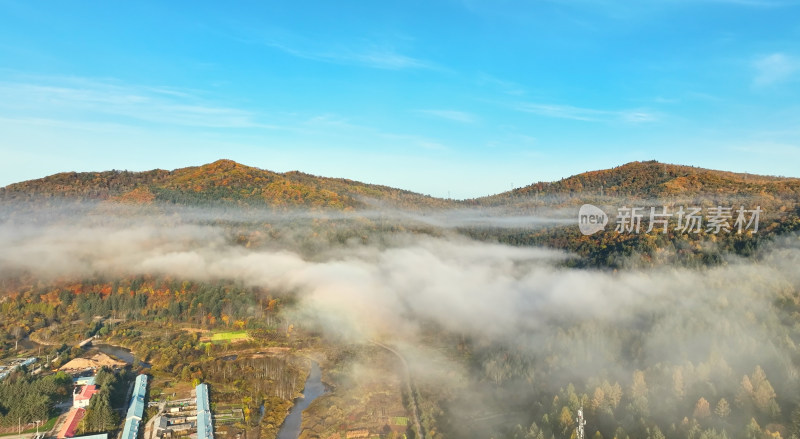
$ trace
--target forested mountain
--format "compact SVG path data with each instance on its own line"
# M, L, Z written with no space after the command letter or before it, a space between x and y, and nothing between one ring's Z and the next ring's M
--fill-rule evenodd
M159 169L141 172L118 171L90 172L65 172L38 179L12 184L0 190L0 201L40 200L58 198L136 203L165 202L183 204L201 204L228 203L251 206L328 208L333 209L353 209L371 207L373 203L389 207L413 209L428 208L451 208L467 206L509 206L524 202L542 205L573 205L587 199L613 199L617 198L660 199L725 196L758 197L768 202L779 200L797 200L800 195L800 179L735 173L654 162L633 162L610 169L586 172L554 182L540 182L491 196L463 201L446 200L391 187L363 183L347 179L320 177L296 171L278 173L244 165L228 160L219 160L210 164L167 171Z
M354 239L367 243L382 240L381 234L387 232L439 234L443 229L454 229L473 238L521 246L543 246L566 250L580 258L573 262L582 266L618 268L633 261L629 256L636 254L635 263L650 265L672 262L695 266L720 263L726 253L750 256L762 240L800 229L800 179L735 173L654 162L633 162L610 169L586 172L554 182L541 182L488 197L466 200L441 199L399 189L342 179L315 176L298 172L277 173L243 165L229 160L220 160L210 164L167 171L157 170L142 172L115 171L57 174L0 188L0 206L4 205L19 217L25 209L56 205L64 201L97 202L101 205L166 206L213 206L273 209L279 211L299 209L314 212L373 212L356 221L319 217L314 214L300 222L295 216L257 220L252 230L235 230L241 242L249 246L284 240L295 246L302 234L303 247L310 255L334 243L344 243ZM673 212L680 206L744 206L763 209L759 234L728 234L711 236L702 230L697 233L618 234L614 230L614 212L624 205L644 207L667 205ZM581 235L573 221L582 203L593 203L609 214L611 227L591 237ZM541 224L502 222L515 216L545 218ZM244 210L237 210L231 214L238 220ZM298 227L305 227L305 233L297 234ZM159 216L166 212L155 208Z
M679 199L691 197L737 196L742 197L762 197L766 200L783 199L797 199L800 195L800 179L737 173L648 161L646 162L631 162L615 168L586 172L554 182L540 182L499 194L472 200L473 203L481 205L500 205L518 202L521 199L540 199L543 203L558 204L574 204L587 198L602 199L624 198L631 199Z
M582 266L617 268L630 264L652 266L670 263L693 266L713 265L722 262L728 253L750 257L760 244L776 236L800 230L800 179L736 173L648 161L630 163L610 169L587 172L553 182L541 182L492 196L464 201L469 205L481 208L499 209L507 214L548 215L559 212L566 217L576 218L579 205L590 203L601 207L610 216L607 230L591 236L583 236L574 225L558 225L536 229L526 228L495 230L472 228L463 231L471 236L480 239L493 238L505 243L520 246L543 246L567 250L580 257L572 262ZM706 209L720 206L733 209L742 206L761 209L761 229L756 234L708 234L704 227L696 233L676 233L674 217L666 233L617 233L614 226L617 209L624 207L641 207L646 217L651 207L660 209L665 205L670 212L690 206Z
M282 174L247 166L228 160L219 160L202 166L177 169L172 171L156 170L141 172L118 171L92 172L67 172L10 185L0 190L0 201L42 201L52 199L69 199L111 201L127 203L144 203L161 202L191 205L226 204L261 207L302 207L338 209L369 208L372 201L399 208L442 207L453 206L452 202L390 187L360 183L353 180L319 177L295 171Z

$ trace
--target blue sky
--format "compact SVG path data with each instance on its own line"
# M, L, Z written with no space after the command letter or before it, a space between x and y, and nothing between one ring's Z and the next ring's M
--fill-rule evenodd
M282 172L291 170L389 185L438 196L475 197L637 160L661 161L736 171L800 177L800 0L474 0L187 2L0 1L0 186L62 171L171 169L228 158L253 166Z

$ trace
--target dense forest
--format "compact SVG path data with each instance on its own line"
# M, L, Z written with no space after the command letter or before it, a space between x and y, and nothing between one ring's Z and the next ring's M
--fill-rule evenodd
M667 233L617 233L611 225L606 230L590 236L582 235L576 227L550 227L537 230L512 229L462 228L461 232L475 239L500 242L514 246L541 246L566 250L574 257L565 262L568 266L618 269L622 268L651 267L667 264L697 268L723 264L732 256L745 257L755 256L759 248L772 242L775 238L800 231L800 204L790 209L785 209L777 216L763 220L766 225L756 233L710 233L703 229L696 233L681 233L675 230L675 220L670 220ZM642 229L649 225L644 219Z
M78 427L78 431L84 434L106 432L119 424L121 418L113 408L126 407L127 384L133 377L129 376L125 369L116 372L104 367L97 371L95 378L95 383L100 390L91 399L85 415Z
M452 335L433 338L428 341L468 364L469 381L444 386L431 379L424 387L430 392L424 397L435 402L430 425L446 437L560 438L574 435L576 412L582 407L587 420L587 437L602 438L800 438L800 319L800 280L792 269L800 260L800 235L791 234L775 249L756 251L756 262L733 262L729 265L688 269L652 269L591 276L601 283L610 278L623 289L628 281L644 284L633 288L649 298L615 305L614 293L608 293L607 304L589 302L575 315L566 307L531 319L544 319L528 329L505 335Z
M134 204L166 203L188 205L224 205L285 208L316 208L326 210L348 210L368 208L385 208L411 210L454 209L473 207L498 207L511 211L572 206L585 202L602 204L622 200L705 200L732 198L748 200L757 199L771 208L779 208L787 202L793 205L800 199L800 179L742 174L654 162L633 162L610 169L587 172L552 182L539 182L507 192L480 198L461 200L442 199L384 186L367 184L345 179L314 176L295 171L282 174L247 166L228 160L220 160L203 166L184 168L171 171L157 170L143 172L115 171L56 174L45 178L17 183L0 189L0 202L46 202L56 200L93 200Z
M595 202L624 199L628 200L687 199L712 199L718 197L756 198L767 203L777 200L797 200L800 195L800 179L736 173L648 161L630 163L610 169L587 172L552 182L540 182L499 194L468 201L483 206L508 205L568 205L591 200Z
M198 330L245 330L251 340L237 345L238 350L268 346L285 346L300 350L312 342L299 334L289 338L291 330L279 315L283 300L258 290L247 288L232 282L202 283L161 278L140 277L108 283L97 279L31 290L5 296L0 307L0 311L6 318L0 321L1 355L14 355L15 341L28 337L45 344L44 352L56 357L51 367L57 367L73 358L85 355L83 350L73 346L86 337L97 336L100 340L131 349L138 356L133 368L168 382L176 379L193 385L199 382L212 383L215 403L232 403L243 408L248 426L261 428L268 437L274 437L291 402L301 390L306 365L301 361L280 357L226 359L228 345L199 340ZM68 397L71 387L71 377L61 373L37 380L26 373L19 373L0 385L0 392L18 392L31 395L24 406L0 405L0 413L29 422L51 414L53 399ZM103 368L95 376L99 391L93 398L78 429L85 433L105 431L118 425L119 416L114 409L126 406L127 387L133 376L127 367L116 372ZM160 383L150 390L152 397L160 397ZM47 390L34 403L30 398L41 389ZM256 416L263 402L267 410L263 417ZM61 385L49 390L53 382Z
M125 320L169 322L191 322L203 326L214 327L218 322L223 325L231 326L243 318L261 317L263 313L257 309L258 295L248 289L234 285L216 285L204 283L140 277L131 279L108 282L90 280L62 285L41 286L31 290L6 296L0 305L0 312L4 317L0 326L0 352L7 351L14 346L14 342L35 331L39 331L37 337L45 343L52 342L51 338L58 334L60 343L75 343L93 335L107 336L115 324L104 324L94 320L95 316ZM86 326L66 333L52 325L78 319L86 322ZM266 296L265 313L270 313L269 303L272 299Z
M242 165L229 160L220 160L203 166L178 169L173 171L156 170L144 172L114 171L79 173L63 173L40 179L13 184L0 189L0 200L7 202L27 202L46 203L54 199L93 200L139 204L158 202L187 205L229 205L285 208L290 207L321 208L337 210L368 207L367 200L379 201L388 205L401 208L438 207L453 206L451 202L390 187L366 184L350 180L319 177L298 172L290 172L281 174Z
M420 376L417 381L423 422L429 437L500 437L531 438L570 437L578 407L583 408L589 423L588 430L593 438L732 438L795 437L800 431L800 403L799 330L800 290L793 284L765 284L762 290L729 288L736 284L735 267L707 268L708 284L697 285L698 304L686 305L692 292L677 293L658 308L629 309L619 318L549 319L543 329L527 330L502 339L453 333L434 326L425 326L426 341L468 367L469 380L458 386L445 388ZM280 310L292 302L266 292L227 283L202 283L161 278L140 278L109 283L90 281L11 295L3 302L5 349L13 349L13 327L22 327L51 340L76 340L93 333L132 348L155 372L166 371L182 379L229 383L216 389L219 400L243 402L251 414L265 398L275 398L268 406L281 407L298 391L303 378L297 367L276 358L225 362L223 346L200 343L197 334L177 329L181 323L200 328L245 328L260 343L285 343L287 329ZM85 432L114 419L106 408L106 398L95 400L84 423ZM47 336L59 322L77 319L85 323ZM115 376L111 373L100 389L109 389L112 405ZM314 346L312 339L296 339L294 346ZM157 324L147 329L136 323L144 321ZM24 379L5 383L20 386ZM470 404L480 394L480 403Z
M53 405L71 395L72 383L71 377L64 373L55 374L39 379L33 379L24 369L15 373L0 383L0 425L5 426L16 425L20 422L27 422L45 421L58 412Z

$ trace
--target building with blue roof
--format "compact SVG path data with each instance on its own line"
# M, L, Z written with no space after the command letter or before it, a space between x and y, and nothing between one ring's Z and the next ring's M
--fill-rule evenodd
M145 399L147 387L147 376L142 374L143 375L138 375L135 381L133 392L127 414L126 419L134 418L140 421L143 416L145 408Z
M210 407L208 388L207 384L200 384L196 387L197 419L197 439L213 439L213 432L212 417Z
M134 385L133 391L122 434L121 439L137 439L139 431L140 423L144 413L146 402L145 400L148 380L147 376L142 374L137 376Z
M0 380L4 379L11 373L21 366L29 366L35 363L37 359L36 357L31 357L27 358L19 358L13 359L9 361L4 364L0 364Z
M73 378L73 384L74 386L78 386L95 385L96 376L89 376L87 377L81 377Z
M102 433L100 434L94 434L81 436L77 436L71 439L108 439L108 433Z
M136 419L132 418L128 418L125 422L122 434L121 439L137 439L140 421Z

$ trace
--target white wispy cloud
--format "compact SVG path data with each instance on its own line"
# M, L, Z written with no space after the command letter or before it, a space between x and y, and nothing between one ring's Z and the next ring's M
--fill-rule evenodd
M398 53L391 49L374 47L369 48L362 52L355 52L351 51L335 53L331 55L334 59L338 59L347 61L351 60L364 65L371 67L383 69L429 69L434 67L431 63L415 58Z
M414 111L417 113L438 118L461 123L474 123L478 120L477 116L471 113L462 111L455 110L433 109L421 109Z
M441 141L414 133L402 133L352 120L345 115L330 113L287 112L279 113L237 108L220 103L218 99L206 99L198 91L167 87L155 87L124 83L113 79L103 79L55 77L27 77L9 81L0 81L0 124L12 125L27 132L26 137L39 133L83 132L79 138L88 140L93 135L121 133L125 136L140 135L163 129L181 133L191 138L198 129L243 129L235 132L226 130L227 134L255 135L250 141L261 142L268 131L282 139L288 138L314 146L324 140L329 143L333 137L342 144L371 144L392 148L413 146L421 149L442 151L448 149ZM438 116L463 119L468 117L467 113L453 113Z
M45 82L0 82L0 111L7 116L72 119L83 116L95 121L111 118L116 120L141 121L158 124L214 128L235 128L268 127L257 122L255 114L249 111L213 103L185 91L174 89L123 84L100 80L66 78Z
M752 65L755 71L755 75L753 81L754 85L760 87L768 86L792 79L800 70L800 60L794 57L781 53L773 53L771 54L762 56L753 61Z
M652 122L658 120L658 115L645 109L607 110L603 110L565 105L524 102L515 106L517 110L549 117L582 121L599 122L609 122L618 121L632 123L637 123Z
M657 116L653 113L642 110L627 110L619 112L612 112L611 115L616 115L622 120L628 122L635 123L652 122L657 120Z
M267 31L260 29L243 29L239 28L234 30L232 38L245 43L265 46L299 58L342 65L354 65L371 68L389 70L421 69L436 70L442 70L442 67L432 62L403 53L389 42L360 40L332 42L327 38L310 38L277 29L271 29Z
M294 56L305 59L340 64L348 64L359 65L372 68L392 70L411 69L429 69L434 68L433 64L420 59L398 53L393 48L373 46L356 48L356 47L318 48L294 46L285 42L275 41L263 41L264 45Z
M512 81L502 79L486 73L480 73L477 78L477 84L481 86L490 86L498 89L504 94L520 96L526 94L526 89L521 85Z
M681 98L675 97L671 97L657 96L651 100L655 103L658 104L677 104L681 102Z

